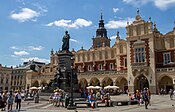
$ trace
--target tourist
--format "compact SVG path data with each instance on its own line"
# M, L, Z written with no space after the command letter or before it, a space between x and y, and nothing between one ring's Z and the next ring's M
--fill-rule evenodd
M110 103L111 105L110 96L110 92L109 94L108 90L104 96L105 106L111 106Z
M62 90L60 90L59 97L60 97L59 106L61 102L62 107L64 107L64 99L63 101L64 97L64 91Z
M49 103L53 103L53 96L55 95L51 94L49 97Z
M169 93L170 95L170 99L173 100L173 89L170 89Z
M12 111L13 103L13 99L14 101L12 91L10 91L10 95L9 93L7 100L7 103L8 107L7 105L8 112L11 111Z
M96 98L97 100L100 99L102 98L100 98L101 94L99 90L98 90L96 94Z
M138 103L139 106L140 104L140 100L141 96L139 90L136 90L135 96Z
M94 104L95 100L95 97L93 93L93 90L91 90L89 95L88 98L88 102L90 103L92 108L96 107L95 106L95 102Z
M7 102L6 103L7 99L7 92L3 92L5 93L1 92L1 102L2 106L1 104L2 110L3 111L5 111Z
M3 97L3 92L1 90L0 95L0 105L1 111L4 111L5 105Z
M21 101L22 99L20 91L18 90L17 94L15 96L16 101L17 105L16 106L16 110L20 111L21 107Z
M147 88L148 98L149 102L148 100L149 104L150 107L151 105L151 100L150 102L151 98L151 94L150 89Z
M147 107L149 103L148 95L147 88L144 88L143 95L144 100L145 104L145 109L148 109L148 107Z

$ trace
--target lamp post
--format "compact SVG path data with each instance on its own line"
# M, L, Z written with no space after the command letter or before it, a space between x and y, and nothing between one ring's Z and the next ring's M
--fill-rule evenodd
M71 80L70 95L71 95L70 98L69 105L67 107L68 110L72 110L77 108L76 107L73 103L73 76L74 72L73 65L74 59L75 58L71 57L71 63L72 61L71 70L71 78L70 76Z

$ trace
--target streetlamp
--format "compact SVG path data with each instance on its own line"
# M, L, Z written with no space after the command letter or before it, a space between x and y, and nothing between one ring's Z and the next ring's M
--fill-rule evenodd
M71 85L70 90L71 88L70 93L71 93L70 96L71 94L69 104L67 107L68 110L72 110L77 108L76 107L73 102L73 77L74 71L73 67L74 59L75 58L71 57L71 64L72 62L71 67L71 78L70 76L71 80Z

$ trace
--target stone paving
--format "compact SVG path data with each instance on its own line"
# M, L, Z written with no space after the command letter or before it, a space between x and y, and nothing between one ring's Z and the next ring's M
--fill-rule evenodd
M131 105L123 106L105 107L99 107L94 109L88 108L77 108L76 111L81 112L175 112L175 97L174 100L170 100L169 95L162 96L156 95L152 95L151 104L151 106L148 106L148 107L147 111L144 107L144 104L138 105ZM50 104L46 101L41 101L38 103L34 103L34 101L23 101L22 103L22 107L21 111L28 112L75 112L75 110L67 110L66 108L62 107L56 107L51 104ZM128 100L128 96L126 95L120 95L116 96L111 96L111 97L114 101L127 100ZM15 109L16 104L14 104L13 107L13 109ZM13 112L17 112L14 110L13 110Z

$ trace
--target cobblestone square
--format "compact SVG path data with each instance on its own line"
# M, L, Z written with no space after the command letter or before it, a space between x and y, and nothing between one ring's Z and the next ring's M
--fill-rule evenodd
M174 112L175 108L173 105L175 105L175 98L172 100L170 100L169 95L162 96L158 95L152 95L151 104L151 106L148 106L148 107L147 111L144 107L144 104L139 105L135 105L119 106L114 105L114 107L99 107L94 109L88 108L77 108L76 111L81 112ZM46 101L41 101L38 103L34 103L34 101L23 101L22 103L22 107L21 111L28 112L75 112L75 110L67 110L66 108L62 107L56 107L51 104L50 104ZM112 96L111 96L114 102L115 101L128 100L128 97L125 93L124 95ZM16 104L14 104L13 107L13 112L16 112L15 108Z

